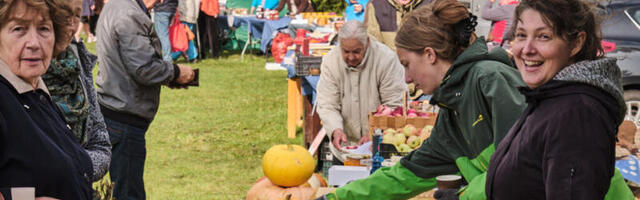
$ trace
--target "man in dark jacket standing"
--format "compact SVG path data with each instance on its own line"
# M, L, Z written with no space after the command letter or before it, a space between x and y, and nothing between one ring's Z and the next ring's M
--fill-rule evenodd
M172 61L171 54L171 44L169 38L169 27L178 7L178 0L160 0L158 4L154 8L154 27L157 33L161 43L162 47L162 55L164 60L170 62Z
M97 29L98 35L97 50L99 66L99 72L96 79L98 99L107 127L112 145L112 157L110 169L110 178L115 183L114 194L115 199L145 199L143 179L144 162L146 157L145 134L158 109L161 85L180 85L188 83L194 79L194 72L189 66L176 65L163 60L159 40L147 11L161 0L111 0L105 5L99 20Z

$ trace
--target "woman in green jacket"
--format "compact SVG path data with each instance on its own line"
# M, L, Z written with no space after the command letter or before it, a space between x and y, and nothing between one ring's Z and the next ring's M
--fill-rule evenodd
M435 176L460 173L468 183L486 171L490 156L494 149L493 144L498 144L514 123L525 107L524 97L518 92L517 87L524 84L505 51L499 48L489 53L483 38L477 38L473 32L476 24L476 17L470 14L464 5L454 0L438 0L428 6L421 7L406 18L395 39L398 57L405 68L405 78L407 83L413 83L426 94L433 94L431 102L441 108L431 135L420 148L412 152L394 166L380 169L367 178L350 183L325 196L328 199L407 199L434 188L436 184Z

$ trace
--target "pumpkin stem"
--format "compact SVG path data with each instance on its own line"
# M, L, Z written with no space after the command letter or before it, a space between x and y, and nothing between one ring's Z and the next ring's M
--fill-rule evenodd
M292 194L287 194L285 198L285 200L290 200L292 196Z
M287 149L290 151L294 151L294 149L292 145L291 144L287 144Z

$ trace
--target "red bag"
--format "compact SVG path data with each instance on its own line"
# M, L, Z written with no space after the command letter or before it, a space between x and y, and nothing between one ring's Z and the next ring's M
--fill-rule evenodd
M285 56L287 51L287 47L293 44L293 40L290 36L289 34L280 33L279 32L273 40L271 49L273 57L275 62L278 63L282 62Z
M206 14L210 16L217 17L219 13L219 7L218 0L202 0L201 2L200 9Z
M189 43L188 35L187 30L188 32L188 27L180 22L178 13L176 12L174 19L172 23L169 28L169 39L171 44L172 50L170 51L175 52L182 52L187 50L188 48L188 41Z

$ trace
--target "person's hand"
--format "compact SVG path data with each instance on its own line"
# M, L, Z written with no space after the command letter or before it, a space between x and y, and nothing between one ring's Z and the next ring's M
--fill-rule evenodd
M492 3L494 3L496 1L494 0L488 0Z
M359 13L363 11L363 6L360 4L355 4L354 7L354 11L355 13Z
M95 5L91 5L90 8L92 11L95 10Z
M358 145L361 145L367 142L371 141L371 139L368 134L367 135L363 137L359 140Z
M457 194L456 194L458 190L456 189L444 189L442 190L438 190L434 193L433 197L437 200L458 200L459 198Z
M351 4L358 4L358 1L356 0L349 0Z
M176 83L183 85L193 81L195 74L192 68L188 66L184 65L178 64L178 68L180 69L179 76L176 80Z
M339 145L343 142L347 142L347 138L345 133L344 133L342 129L335 129L332 134L332 142L334 146L335 147L339 150L341 150L341 145Z
M37 200L60 200L55 198L49 197L38 197L34 199Z

